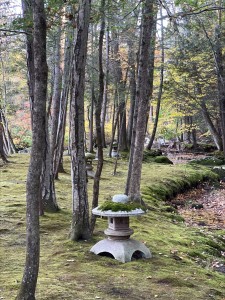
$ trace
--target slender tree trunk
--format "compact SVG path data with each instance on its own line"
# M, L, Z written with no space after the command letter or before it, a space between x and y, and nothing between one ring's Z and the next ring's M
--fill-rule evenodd
M224 157L225 155L225 78L224 63L224 59L222 49L221 39L222 39L221 25L217 25L215 32L216 40L216 50L215 50L217 69L217 81L218 89L219 101L221 125L221 131L222 137L223 147Z
M93 188L93 192L92 209L98 206L99 190L100 180L102 171L103 163L103 145L102 141L101 120L101 112L104 94L104 83L103 60L103 42L105 30L105 18L104 14L105 4L105 0L101 0L101 6L100 10L101 16L101 25L99 37L99 95L97 103L95 105L95 115L96 131L96 135L98 151L98 159L97 168L95 174ZM95 224L96 216L92 214L91 223L91 232L93 232Z
M105 128L105 126L106 112L108 100L108 91L109 73L109 30L107 27L106 34L106 68L105 75L104 88L104 92L102 108L101 115L101 123L102 141L103 147L106 148Z
M115 137L116 131L117 125L118 127L118 122L119 114L118 107L116 102L117 96L117 90L115 90L114 95L113 111L112 116L112 127L111 140L109 148L109 152L108 154L110 158L111 156L112 148L114 139Z
M91 58L92 63L91 76L91 100L89 114L89 152L92 153L94 152L94 146L96 146L96 139L94 136L94 112L95 94L95 79L94 70L93 66L95 65L94 60L95 47L94 44L95 39L95 35L96 29L94 32L94 26L92 23L91 28Z
M114 66L114 71L116 83L118 97L119 115L118 137L119 140L120 138L120 145L121 150L126 150L127 148L126 127L126 115L124 115L124 111L126 110L125 101L125 92L126 80L123 79L123 77L121 63L119 51L119 47L118 36L119 35L114 32L113 31L114 47L113 45Z
M133 125L134 111L135 107L136 87L136 75L135 58L136 60L135 54L133 48L133 42L134 41L130 40L128 42L128 48L129 54L128 61L130 68L129 67L130 79L130 107L128 119L127 132L127 141L128 147L130 150L131 145L132 131Z
M4 110L0 108L0 122L2 123L3 129L2 134L3 132L3 148L5 149L4 151L6 156L16 152L16 148L12 138L11 134L9 130L8 123L6 119L5 115L3 111Z
M3 139L4 133L4 128L0 117L0 156L3 161L3 162L7 163L8 162L7 157L4 150L4 137Z
M210 117L208 110L204 101L201 101L200 105L202 114L205 122L213 138L215 144L217 148L217 149L222 151L223 147L222 141L221 137L215 127Z
M140 58L139 63L137 83L136 104L138 104L138 109L136 129L136 133L134 145L134 150L132 160L132 167L130 183L126 186L129 186L128 194L134 199L140 199L140 187L143 153L145 136L146 128L146 118L145 118L148 108L150 92L149 86L150 82L149 73L150 43L152 35L152 30L154 26L154 13L153 6L154 0L145 0L143 3L143 8L142 23L141 28L142 30L141 35Z
M31 127L32 125L32 119L33 115L32 113L33 109L34 95L34 62L33 43L32 26L26 29L26 30L28 34L26 34L26 41L27 67L28 82L29 94L30 105L31 115ZM32 20L32 0L21 0L22 5L23 17L24 17L29 20Z
M94 152L94 148L92 147L94 147L93 138L93 133L94 117L94 101L95 97L94 88L94 84L92 81L91 96L91 102L89 116L89 151L90 153Z
M49 135L47 123L46 121L46 145L45 152L43 156L43 165L41 182L42 196L42 202L40 208L40 214L42 215L45 211L48 212L57 212L59 209L56 199L55 185L54 181L53 164L53 160L50 143L49 139Z
M45 143L46 110L47 86L47 74L48 76L46 57L46 20L44 10L44 2L41 0L36 0L32 2L33 6L33 19L34 29L33 33L34 65L35 82L31 84L34 86L34 94L32 126L32 145L30 163L27 178L27 184L26 186L27 194L26 198L27 202L27 230L26 253L26 259L24 272L22 281L18 295L16 299L19 300L35 300L35 293L39 267L40 238L39 237L39 208L41 193L40 179L42 168L42 158L44 153Z
M62 76L63 70L62 59L63 55L62 50L62 45L61 41L62 35L62 26L61 21L58 26L58 30L56 34L55 56L54 77L53 91L52 98L51 122L51 135L50 142L51 152L52 156L53 156L56 145L57 132L59 117L60 106L62 87Z
M117 111L116 109L114 116L116 117L114 117L114 121L112 129L112 137L109 149L109 157L111 157L112 151L113 143L115 136L117 127L118 127L119 114L119 110L117 107Z
M133 65L131 66L130 75L130 94L131 92L130 101L130 108L128 121L127 130L127 140L129 149L131 148L131 144L132 132L134 116L135 105L136 87L135 69L135 66Z
M5 65L1 54L0 56L1 64L2 82L2 86L1 90L2 96L1 94L2 102L1 100L2 105L0 108L0 117L3 127L3 131L2 131L4 143L3 142L4 147L4 151L6 155L9 155L16 152L15 150L15 146L11 137L9 130L8 123L6 118L7 114L7 87L6 80L7 82L6 76L6 74Z
M160 77L160 82L157 100L157 104L156 108L155 117L153 128L151 135L150 140L146 148L149 150L152 148L153 143L155 139L158 123L160 110L162 94L163 93L164 75L164 59L165 55L164 50L164 36L162 12L162 7L160 10L160 15L162 19L161 22L161 58Z
M74 74L72 82L73 84L73 92L71 101L70 114L71 128L70 126L71 148L71 165L72 187L72 199L73 203L72 208L73 214L72 219L71 232L70 236L72 240L87 239L90 237L89 216L86 170L84 141L84 134L85 130L84 125L84 92L85 70L87 51L88 30L90 14L90 0L79 0L79 9L77 23L77 32L74 50Z
M61 19L56 35L55 50L54 75L54 79L51 106L51 120L47 120L51 128L50 132L47 125L46 128L46 138L47 146L45 154L43 158L42 184L42 206L44 211L55 212L59 210L56 199L55 185L54 181L55 179L53 165L54 161L53 159L56 146L57 132L59 117L60 101L61 97L62 83L62 47L61 43L62 31Z
M65 42L64 66L64 68L62 82L62 89L60 102L59 115L57 132L54 151L53 162L53 166L54 174L55 178L58 178L58 173L64 171L62 162L63 158L64 142L66 122L67 108L69 93L71 82L71 66L73 54L72 51L72 42L74 34L74 30L72 28L68 33Z

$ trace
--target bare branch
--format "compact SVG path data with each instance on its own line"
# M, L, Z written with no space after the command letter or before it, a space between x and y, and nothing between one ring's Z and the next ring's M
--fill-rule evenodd
M7 33L22 34L26 34L28 35L31 34L25 31L17 30L4 29L0 29L0 32L5 32L5 34Z

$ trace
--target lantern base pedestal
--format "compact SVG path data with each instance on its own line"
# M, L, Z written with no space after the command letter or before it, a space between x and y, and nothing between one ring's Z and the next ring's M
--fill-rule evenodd
M111 239L108 238L100 241L92 247L90 251L97 255L108 256L110 256L121 262L126 263L124 262L129 262L133 259L144 258L151 258L152 256L148 248L142 243L133 239L128 239L130 238L123 240L124 239L119 240Z

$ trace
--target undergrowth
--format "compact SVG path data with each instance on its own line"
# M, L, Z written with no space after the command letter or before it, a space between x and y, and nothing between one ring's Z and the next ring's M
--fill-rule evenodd
M123 264L110 258L97 256L89 252L90 248L98 241L104 238L104 230L107 226L107 220L103 218L97 218L93 239L89 241L73 242L69 240L69 233L72 216L71 211L71 186L69 158L65 157L65 166L67 173L61 174L56 183L58 205L62 208L58 213L52 214L47 213L40 218L41 246L40 269L37 287L36 300L46 300L79 299L83 300L96 299L112 300L117 299L129 299L133 300L148 299L177 300L210 300L221 300L225 298L225 275L215 271L212 266L216 262L224 261L222 254L225 248L225 230L210 230L205 227L187 227L179 214L164 201L204 180L216 180L217 176L205 167L181 165L166 165L151 163L143 164L142 187L142 195L148 209L148 213L141 217L130 218L130 226L134 231L133 238L144 242L152 253L153 258L134 260L129 263ZM25 229L26 221L25 189L28 155L12 155L9 165L5 165L0 169L1 199L0 224L0 299L9 300L15 299L22 277L25 258L26 233ZM100 204L106 200L110 200L114 194L123 194L126 180L127 166L127 160L119 159L117 173L113 176L113 159L106 158L100 187ZM88 188L91 203L93 179L89 179Z

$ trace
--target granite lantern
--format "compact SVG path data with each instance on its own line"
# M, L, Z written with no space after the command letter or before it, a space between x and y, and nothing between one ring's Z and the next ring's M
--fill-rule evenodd
M89 152L85 153L86 167L87 175L92 178L94 178L95 174L94 170L93 172L93 167L92 162L95 158L95 155L91 153L87 153Z
M100 241L92 247L90 251L98 255L110 256L124 263L132 260L132 258L151 258L151 254L148 248L142 243L129 237L133 234L133 230L129 226L129 217L135 216L139 216L145 214L145 211L140 208L132 209L134 210L122 211L102 210L98 207L92 210L93 214L96 215L108 218L108 228L104 232L108 238ZM113 202L124 203L128 203L129 199L127 195L115 195L113 198Z
M118 144L115 140L112 145L112 149L111 156L114 157L119 157L118 146Z

